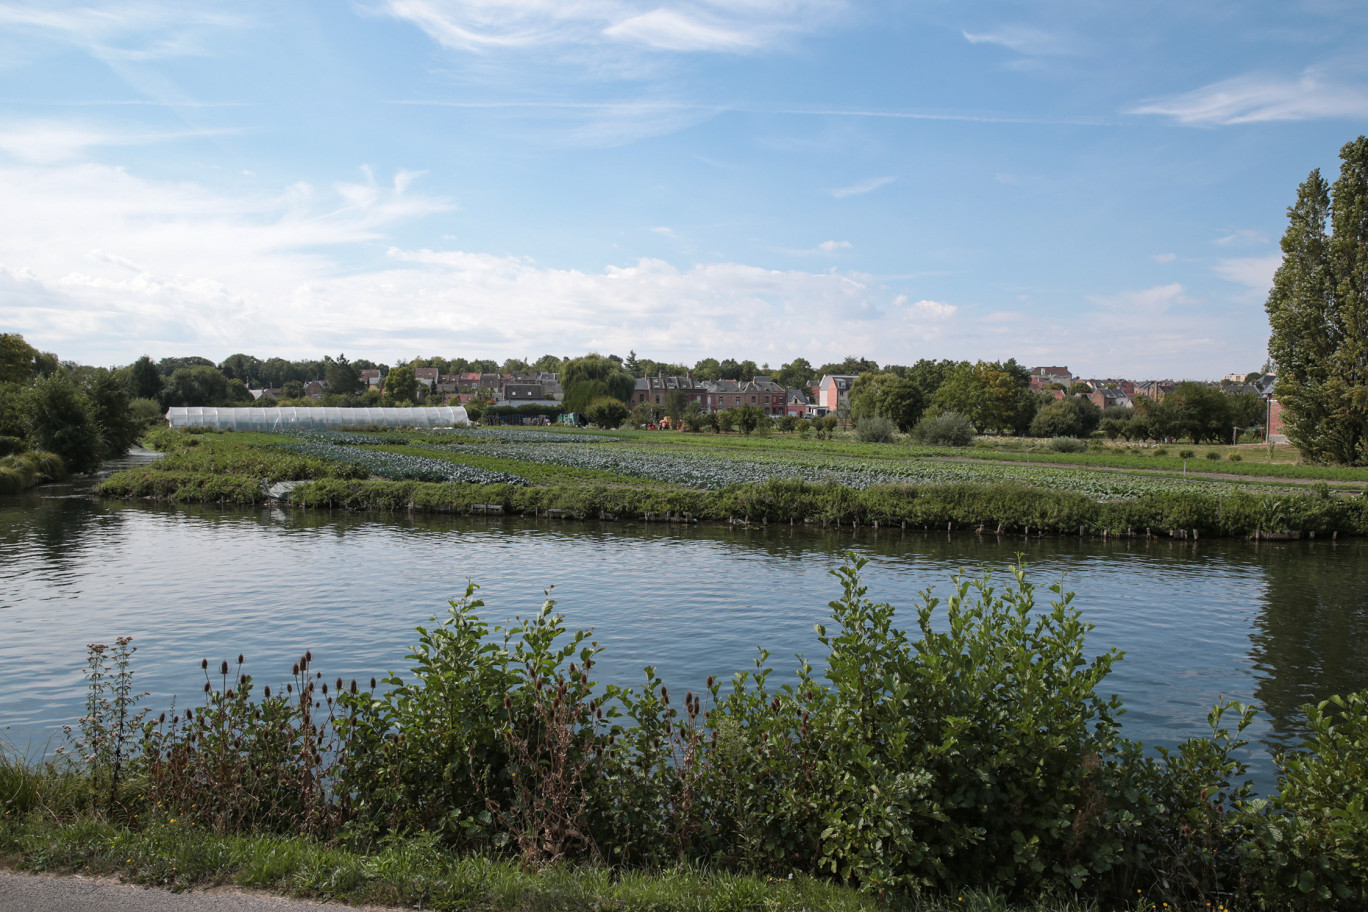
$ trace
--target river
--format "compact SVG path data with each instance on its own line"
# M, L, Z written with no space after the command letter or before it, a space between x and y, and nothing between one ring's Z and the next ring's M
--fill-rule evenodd
M1252 702L1261 709L1247 756L1261 791L1273 783L1269 750L1296 743L1300 704L1368 686L1368 543L1353 539L1330 542L1107 541L775 526L744 528L309 512L278 507L228 508L100 501L85 483L49 486L0 501L0 738L33 756L60 744L60 725L75 723L84 708L83 668L86 644L133 636L135 679L154 711L197 700L204 681L199 660L247 659L246 670L265 684L286 680L292 661L308 648L325 677L365 678L400 669L417 625L440 613L474 580L495 624L537 609L549 588L570 626L591 628L606 651L597 668L600 680L637 684L643 666L655 665L674 690L698 689L709 673L724 677L752 666L758 645L769 649L776 676L790 673L798 653L821 659L812 624L823 621L841 589L830 573L850 549L866 557L870 597L912 610L927 587L944 597L955 570L1005 569L1021 554L1043 604L1060 581L1095 628L1088 638L1092 649L1118 648L1127 653L1103 687L1125 700L1124 731L1150 745L1169 745L1206 731L1206 711L1221 698Z

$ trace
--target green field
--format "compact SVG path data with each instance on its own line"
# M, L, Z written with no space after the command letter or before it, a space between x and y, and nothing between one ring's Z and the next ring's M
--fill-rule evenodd
M644 520L661 513L695 520L848 523L1083 534L1264 535L1368 532L1364 493L1368 471L1255 462L1262 448L1158 448L1152 456L1132 449L1096 447L1082 454L1049 453L1036 441L997 441L962 449L862 443L849 436L810 440L793 436L579 431L556 428L477 428L454 430L316 431L281 433L156 432L148 442L166 453L164 460L112 476L101 489L108 495L171 498L179 501L252 503L267 499L266 486L283 480L304 482L288 496L302 507L480 513L495 504L499 513Z

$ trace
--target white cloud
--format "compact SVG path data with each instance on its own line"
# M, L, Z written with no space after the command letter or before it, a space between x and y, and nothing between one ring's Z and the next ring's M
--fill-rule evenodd
M1196 125L1227 125L1248 123L1321 119L1360 119L1368 117L1368 85L1339 82L1308 69L1298 78L1246 75L1214 83L1186 93L1149 100L1132 108L1128 113L1170 117L1183 124Z
M741 51L754 48L762 42L764 36L758 33L741 31L698 19L673 10L660 8L618 22L604 30L604 34L614 38L663 50L680 51Z
M938 321L947 320L955 315L959 309L954 305L925 299L919 300L909 305L905 295L899 295L894 302L894 307L903 308L908 318L921 320Z
M839 241L829 240L820 243L817 248L821 252L830 254L842 249L852 249L852 244L847 241Z
M853 196L866 194L895 181L896 177L884 176L846 187L834 188L826 191L832 196L838 199L843 199Z
M1151 257L1157 264L1168 264L1174 262L1177 258L1176 253L1170 252L1155 254Z
M659 259L637 259L588 270L549 268L530 259L461 249L396 246L386 232L451 204L418 192L411 172L320 186L300 182L270 194L233 196L192 183L151 182L111 166L0 166L0 267L0 324L67 358L102 364L127 363L145 351L158 356L198 352L217 358L237 350L298 356L332 350L388 360L403 352L438 350L505 357L509 351L650 350L661 357L700 358L702 339L711 350L805 352L809 358L836 358L847 345L864 351L889 350L890 340L929 339L954 320L954 308L927 300L911 304L859 273L767 269L743 263L707 262L682 267ZM830 327L812 345L813 326Z
M1027 56L1054 56L1074 53L1076 49L1075 41L1059 34L1028 26L1007 25L989 32L976 32L962 31L964 38L973 44L986 44L997 45Z
M383 0L379 8L390 16L413 23L442 46L459 51L486 51L541 47L580 48L607 43L674 52L744 52L771 46L792 35L811 31L844 10L843 0L699 0L659 3L636 0Z
M207 4L179 2L175 0L124 0L113 2L68 2L64 0L13 1L0 4L0 26L16 34L40 35L74 45L107 60L136 61L210 53L214 42L225 30L244 27L248 21L238 13L206 8Z
M1092 295L1088 298L1093 304L1118 316L1135 316L1144 319L1160 316L1177 306L1190 307L1198 302L1188 296L1180 283L1172 283L1162 286L1102 295Z
M1224 247L1239 244L1250 244L1263 245L1269 242L1268 236L1259 231L1252 229L1237 229L1217 239L1213 242Z
M0 149L19 160L32 163L50 163L74 159L86 150L94 147L139 145L222 134L228 131L210 130L167 132L114 130L62 121L31 121L0 125Z
M1270 256L1260 257L1222 259L1213 268L1213 272L1220 278L1246 287L1261 294L1266 294L1271 287L1274 275L1282 262L1282 254L1275 254Z

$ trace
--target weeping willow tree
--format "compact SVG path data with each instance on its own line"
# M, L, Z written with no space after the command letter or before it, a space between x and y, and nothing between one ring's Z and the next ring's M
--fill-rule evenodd
M569 360L560 368L560 381L564 392L563 409L568 412L585 412L592 402L605 398L613 398L625 404L630 401L636 380L616 360L596 354L591 354L583 357Z
M1288 209L1289 225L1281 241L1283 258L1266 305L1272 330L1268 350L1278 370L1276 393L1282 405L1287 437L1307 459L1315 462L1368 465L1368 138L1361 136L1340 149L1341 173L1331 187L1315 169L1299 188L1296 203Z

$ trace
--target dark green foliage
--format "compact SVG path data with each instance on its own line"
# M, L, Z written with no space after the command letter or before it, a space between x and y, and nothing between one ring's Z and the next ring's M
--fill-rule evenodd
M227 377L211 365L199 365L176 369L166 381L161 398L164 407L188 406L214 406L231 404Z
M1368 899L1368 820L1363 779L1368 753L1368 693L1355 693L1304 707L1310 733L1301 749L1279 757L1280 789L1266 805L1268 814L1255 814L1249 824L1257 828L1254 841L1245 847L1245 861L1254 877L1261 878L1264 897L1287 908L1360 908ZM1261 812L1266 807L1262 801L1252 810Z
M1089 400L1080 396L1069 396L1061 400L1052 401L1040 408L1030 423L1030 435L1036 437L1087 437L1099 426L1102 411Z
M39 373L39 352L27 343L22 335L14 333L0 333L0 384L24 384Z
M143 355L127 369L126 380L130 397L134 399L145 399L156 400L160 397L163 386L163 377L148 355Z
M1278 369L1277 389L1289 438L1310 461L1360 465L1368 463L1368 277L1368 138L1361 136L1340 149L1341 173L1331 188L1315 169L1298 189L1297 202L1288 209L1289 225L1282 239L1283 262L1277 272L1266 305L1272 330L1268 350Z
M910 437L918 443L930 446L950 446L959 447L968 446L976 435L972 422L965 416L955 411L947 411L925 418L918 422L911 432Z
M584 413L590 422L600 427L610 429L616 429L632 414L625 404L620 400L611 396L602 396L595 399L584 409Z
M958 412L968 418L979 433L1024 433L1035 415L1036 403L1029 389L1029 375L1011 360L1006 364L979 362L975 364L961 363L950 369L929 402L932 413Z
M878 415L870 415L857 420L855 428L856 438L863 442L884 443L892 441L894 437L894 425L892 421Z
M344 354L339 354L336 360L325 357L325 377L329 394L347 397L361 392L362 386L358 369L350 363Z
M141 435L145 427L133 414L127 389L114 372L98 369L86 385L86 394L90 401L104 447L103 458L112 458L126 454Z
M891 422L905 433L910 431L920 419L925 408L926 398L914 379L891 373L863 374L853 384L849 394L852 416L857 422L864 417L880 417Z
M384 385L384 393L392 402L412 404L417 402L419 397L418 384L413 367L408 365L401 365L392 369L385 378Z
M631 400L635 381L631 374L623 370L619 362L594 354L566 361L560 369L559 380L564 392L563 407L566 412L584 412L594 400L604 397L609 397L625 403Z
M28 437L36 448L56 453L69 471L80 473L92 472L99 468L106 450L92 403L63 372L35 380L25 391L24 406L28 429Z

